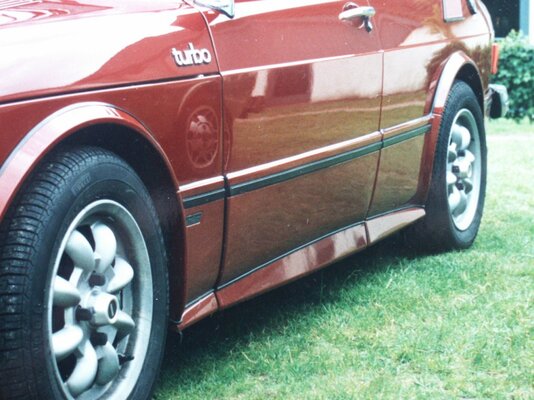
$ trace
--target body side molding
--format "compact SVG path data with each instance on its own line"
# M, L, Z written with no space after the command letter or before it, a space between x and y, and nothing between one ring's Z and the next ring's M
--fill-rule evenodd
M417 122L425 124L393 136L389 136L380 141L347 151L306 163L299 166L290 168L258 178L247 180L241 183L233 184L227 184L226 192L223 188L218 188L214 190L203 191L194 195L185 195L183 199L183 207L187 209L213 202L228 197L236 196L245 193L309 174L359 158L375 152L387 147L406 141L418 136L427 134L431 130L430 117L426 116Z
M188 304L185 308L180 321L174 322L176 330L180 331L200 320L216 312L219 308L218 302L214 292L211 291Z
M181 330L198 320L215 312L251 298L295 280L362 250L404 227L417 221L425 215L424 209L417 207L404 208L336 231L301 246L273 260L257 267L250 272L220 287L214 292L210 292L187 305L180 321L175 323L176 329Z

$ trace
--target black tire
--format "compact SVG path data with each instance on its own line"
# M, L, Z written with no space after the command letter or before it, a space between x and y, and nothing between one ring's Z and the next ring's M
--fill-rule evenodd
M162 358L167 331L168 297L167 259L160 224L150 197L143 183L129 166L113 153L95 147L78 147L59 150L46 158L24 185L0 227L0 399L52 399L85 398L147 399L152 392Z
M426 206L426 217L406 232L407 240L412 246L431 251L442 251L467 248L472 245L478 233L483 213L485 197L487 166L487 154L484 119L481 107L471 87L463 81L456 81L451 89L446 103L436 147L431 184ZM470 132L470 140L466 141L465 128ZM457 145L458 137L464 137L462 145ZM460 203L455 207L459 194ZM471 157L468 153L474 156L475 160L471 161ZM465 209L462 213L463 204L467 204ZM454 152L456 147L456 159Z

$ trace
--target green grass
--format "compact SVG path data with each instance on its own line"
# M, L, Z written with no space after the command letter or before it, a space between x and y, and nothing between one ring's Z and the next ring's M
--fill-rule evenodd
M403 248L398 237L394 237L366 251L302 280L207 319L186 331L183 344L174 335L170 337L163 369L155 399L381 399L534 399L534 126L504 121L489 124L489 176L486 211L478 239L470 250L438 255L417 254Z

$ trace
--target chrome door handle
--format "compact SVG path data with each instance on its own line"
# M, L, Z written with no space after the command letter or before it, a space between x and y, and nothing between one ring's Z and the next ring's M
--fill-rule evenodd
M369 18L375 16L376 12L374 7L367 6L369 7L357 7L348 9L344 11L339 14L339 20L350 21L354 20L358 18Z
M376 15L375 7L365 6L363 7L356 7L347 9L339 14L339 20L345 21L349 21L351 22L358 19L362 19L362 24L360 28L364 26L367 32L371 32L373 28L370 18Z

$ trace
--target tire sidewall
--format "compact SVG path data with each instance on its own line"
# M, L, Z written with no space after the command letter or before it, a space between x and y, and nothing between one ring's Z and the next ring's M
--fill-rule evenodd
M433 220L432 224L437 224L442 241L448 245L447 247L464 249L470 247L476 238L482 218L484 206L487 176L487 153L484 118L480 106L472 89L464 81L456 81L447 101L441 124L436 151L430 195L427 204L427 215ZM446 181L448 149L451 131L456 116L461 109L468 109L473 115L477 124L480 146L481 167L480 190L476 211L473 220L467 229L463 230L458 229L449 208L448 199L448 190Z
M103 155L71 171L54 194L54 202L50 206L40 234L42 239L33 257L35 268L31 296L32 325L38 324L42 329L32 329L32 347L34 351L34 367L38 389L49 387L51 393L45 397L61 399L65 397L59 382L55 379L45 379L56 375L51 346L49 342L48 306L55 261L63 238L75 217L88 205L96 201L106 199L119 203L131 213L139 226L146 243L151 263L153 286L153 306L152 325L147 352L142 372L129 398L136 399L143 399L149 396L157 377L158 369L162 358L167 329L167 303L168 299L166 258L160 226L148 193L140 179L124 162L112 155L103 152ZM40 372L42 367L46 368L47 373L44 377Z

